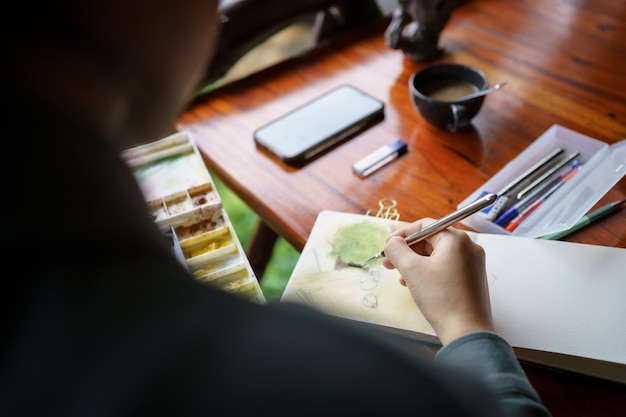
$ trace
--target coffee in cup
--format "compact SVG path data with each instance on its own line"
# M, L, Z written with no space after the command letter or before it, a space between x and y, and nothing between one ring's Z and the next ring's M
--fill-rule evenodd
M478 112L484 100L484 96L467 99L463 99L468 95L485 89L489 86L486 75L478 69L473 67L454 63L441 63L427 66L413 74L409 81L409 88L414 105L422 117L436 127L454 132L469 126L472 119Z

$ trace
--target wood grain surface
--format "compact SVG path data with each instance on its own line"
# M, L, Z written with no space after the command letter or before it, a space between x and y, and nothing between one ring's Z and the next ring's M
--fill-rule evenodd
M394 198L403 220L443 216L498 171L554 123L608 143L614 143L626 137L626 3L610 1L515 1L497 2L476 0L465 3L455 11L440 40L445 55L430 62L413 62L398 51L386 47L383 33L386 21L344 35L306 55L289 61L203 96L195 102L179 120L177 128L191 131L212 170L250 206L257 212L269 226L299 250L303 247L318 212L324 209L361 213L377 208L380 198ZM302 167L294 168L283 164L255 146L252 137L254 129L342 83L350 83L386 102L385 120ZM491 84L507 81L506 87L488 96L469 130L459 133L441 131L427 124L414 109L408 90L408 81L411 74L431 62L457 62L478 67L486 73ZM351 173L352 163L379 147L397 138L405 140L409 146L408 154L365 180ZM626 210L565 238L570 241L626 247ZM626 197L626 182L623 178L597 205Z

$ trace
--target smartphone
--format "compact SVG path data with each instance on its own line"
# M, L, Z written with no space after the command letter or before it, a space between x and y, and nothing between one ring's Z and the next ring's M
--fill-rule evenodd
M368 127L384 118L384 102L348 84L339 86L317 98L291 111L285 115L261 127L254 132L254 139L258 146L262 147L289 165L299 165L309 160L326 149L364 130Z

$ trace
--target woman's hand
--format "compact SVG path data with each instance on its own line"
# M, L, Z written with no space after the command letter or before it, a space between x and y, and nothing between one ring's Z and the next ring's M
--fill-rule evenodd
M401 275L400 283L408 287L415 302L431 325L444 345L465 334L481 330L494 331L486 274L484 248L473 242L466 232L453 228L449 228L410 246L406 242L404 238L414 232L432 223L434 219L422 219L394 232L388 237L384 250L386 258L383 262L384 267L390 269L397 268Z

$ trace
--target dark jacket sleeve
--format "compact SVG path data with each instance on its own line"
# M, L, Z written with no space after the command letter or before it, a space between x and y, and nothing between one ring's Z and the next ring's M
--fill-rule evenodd
M549 412L541 403L538 395L528 380L511 347L505 339L495 333L487 332L476 332L461 337L457 339L440 349L435 358L436 362L442 365L461 368L481 377L496 395L507 416L550 416Z

